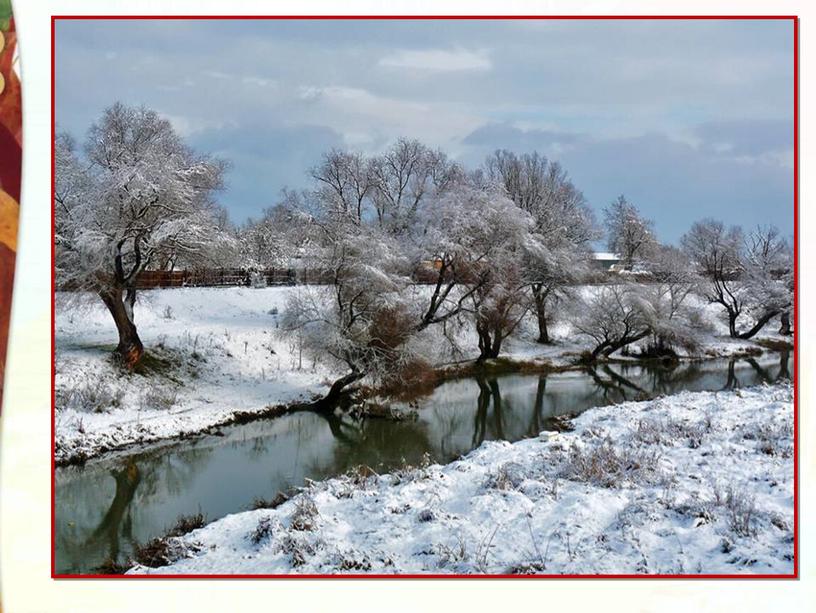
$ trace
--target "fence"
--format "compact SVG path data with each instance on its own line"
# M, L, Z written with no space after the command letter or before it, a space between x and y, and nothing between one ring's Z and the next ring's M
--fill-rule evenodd
M145 271L138 275L135 286L140 289L175 287L212 287L249 286L259 282L268 285L290 285L307 282L304 278L317 278L317 273L313 271L297 271L293 269L268 269L256 271L245 269L204 269L200 270L152 271Z

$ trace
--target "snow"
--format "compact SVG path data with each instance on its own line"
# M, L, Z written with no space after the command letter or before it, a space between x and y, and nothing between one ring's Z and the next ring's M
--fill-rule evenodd
M183 288L140 292L135 310L137 326L148 351L168 362L167 368L151 373L122 376L108 358L117 338L111 319L101 304L66 305L67 295L59 295L56 326L57 375L56 456L58 462L95 455L105 450L192 433L231 421L236 411L263 412L271 405L307 399L326 390L324 383L332 374L324 368L305 363L298 369L297 355L274 335L278 318L293 287L258 288Z
M592 409L573 419L573 432L543 432L536 438L513 443L488 442L458 461L444 466L409 467L391 474L375 475L365 470L310 485L280 507L232 514L171 542L178 559L170 566L152 569L135 566L130 573L179 574L391 573L696 574L790 574L793 570L793 485L792 386L786 384L723 392L686 392L653 400Z
M177 288L140 291L134 311L136 324L149 354L158 360L147 373L124 376L108 359L117 339L112 319L96 296L58 293L56 317L56 459L59 464L89 458L107 451L195 433L233 421L236 412L262 413L275 405L288 404L324 394L333 380L342 375L321 362L300 358L297 346L275 334L288 299L301 288L279 286L264 288ZM503 346L502 357L543 366L568 367L589 342L575 335L567 314L550 327L555 342L547 347L534 342L538 332L531 316ZM456 341L465 353L455 355L432 328L417 340L431 363L442 364L473 359L478 355L475 331L469 325L456 330ZM754 342L730 339L716 306L699 304L714 333L705 340L703 353L706 357L740 355L760 349ZM580 290L584 295L598 290L588 285ZM763 337L779 338L771 332ZM413 291L430 291L425 286Z

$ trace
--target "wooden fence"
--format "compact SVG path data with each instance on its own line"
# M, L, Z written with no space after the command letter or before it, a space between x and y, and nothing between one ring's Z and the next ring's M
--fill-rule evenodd
M268 285L291 285L308 282L304 278L317 278L317 273L313 271L297 271L293 269L268 269L257 271L236 268L230 269L178 270L174 271L144 271L137 277L136 286L140 289L175 287L213 287L250 286L257 283Z

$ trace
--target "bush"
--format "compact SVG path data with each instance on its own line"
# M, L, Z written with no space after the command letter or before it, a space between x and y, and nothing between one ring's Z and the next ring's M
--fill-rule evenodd
M166 536L171 537L175 537L182 536L196 529L206 526L205 517L202 513L191 515L181 515L177 518L175 526L168 532Z

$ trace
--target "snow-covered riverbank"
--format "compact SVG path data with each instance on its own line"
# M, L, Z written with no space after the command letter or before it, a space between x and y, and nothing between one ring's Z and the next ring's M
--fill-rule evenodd
M659 573L790 574L793 569L793 419L792 386L785 384L718 393L683 393L647 402L634 402L590 410L575 419L573 432L544 432L537 438L514 443L489 442L459 461L443 466L414 467L380 477L364 471L314 484L281 506L230 515L169 543L176 563L158 568L135 567L131 573L233 574L322 573L509 573L580 574Z
M302 358L296 343L282 340L276 334L278 318L295 287L259 288L179 288L140 292L135 317L149 354L142 372L124 376L108 359L117 339L112 320L98 299L89 296L86 304L79 304L75 295L57 295L56 340L56 457L58 464L89 458L109 450L195 433L233 421L237 413L263 413L273 406L306 400L326 392L331 381L341 375L323 364ZM535 343L535 325L531 318L506 344L502 355L542 366L567 366L586 345L564 320L553 326L554 345L544 346ZM730 340L714 306L703 310L713 329L700 355L737 355L762 349L754 342ZM428 358L432 363L475 358L477 345L473 331L465 328L458 332L465 355L451 356L437 337L427 343Z

